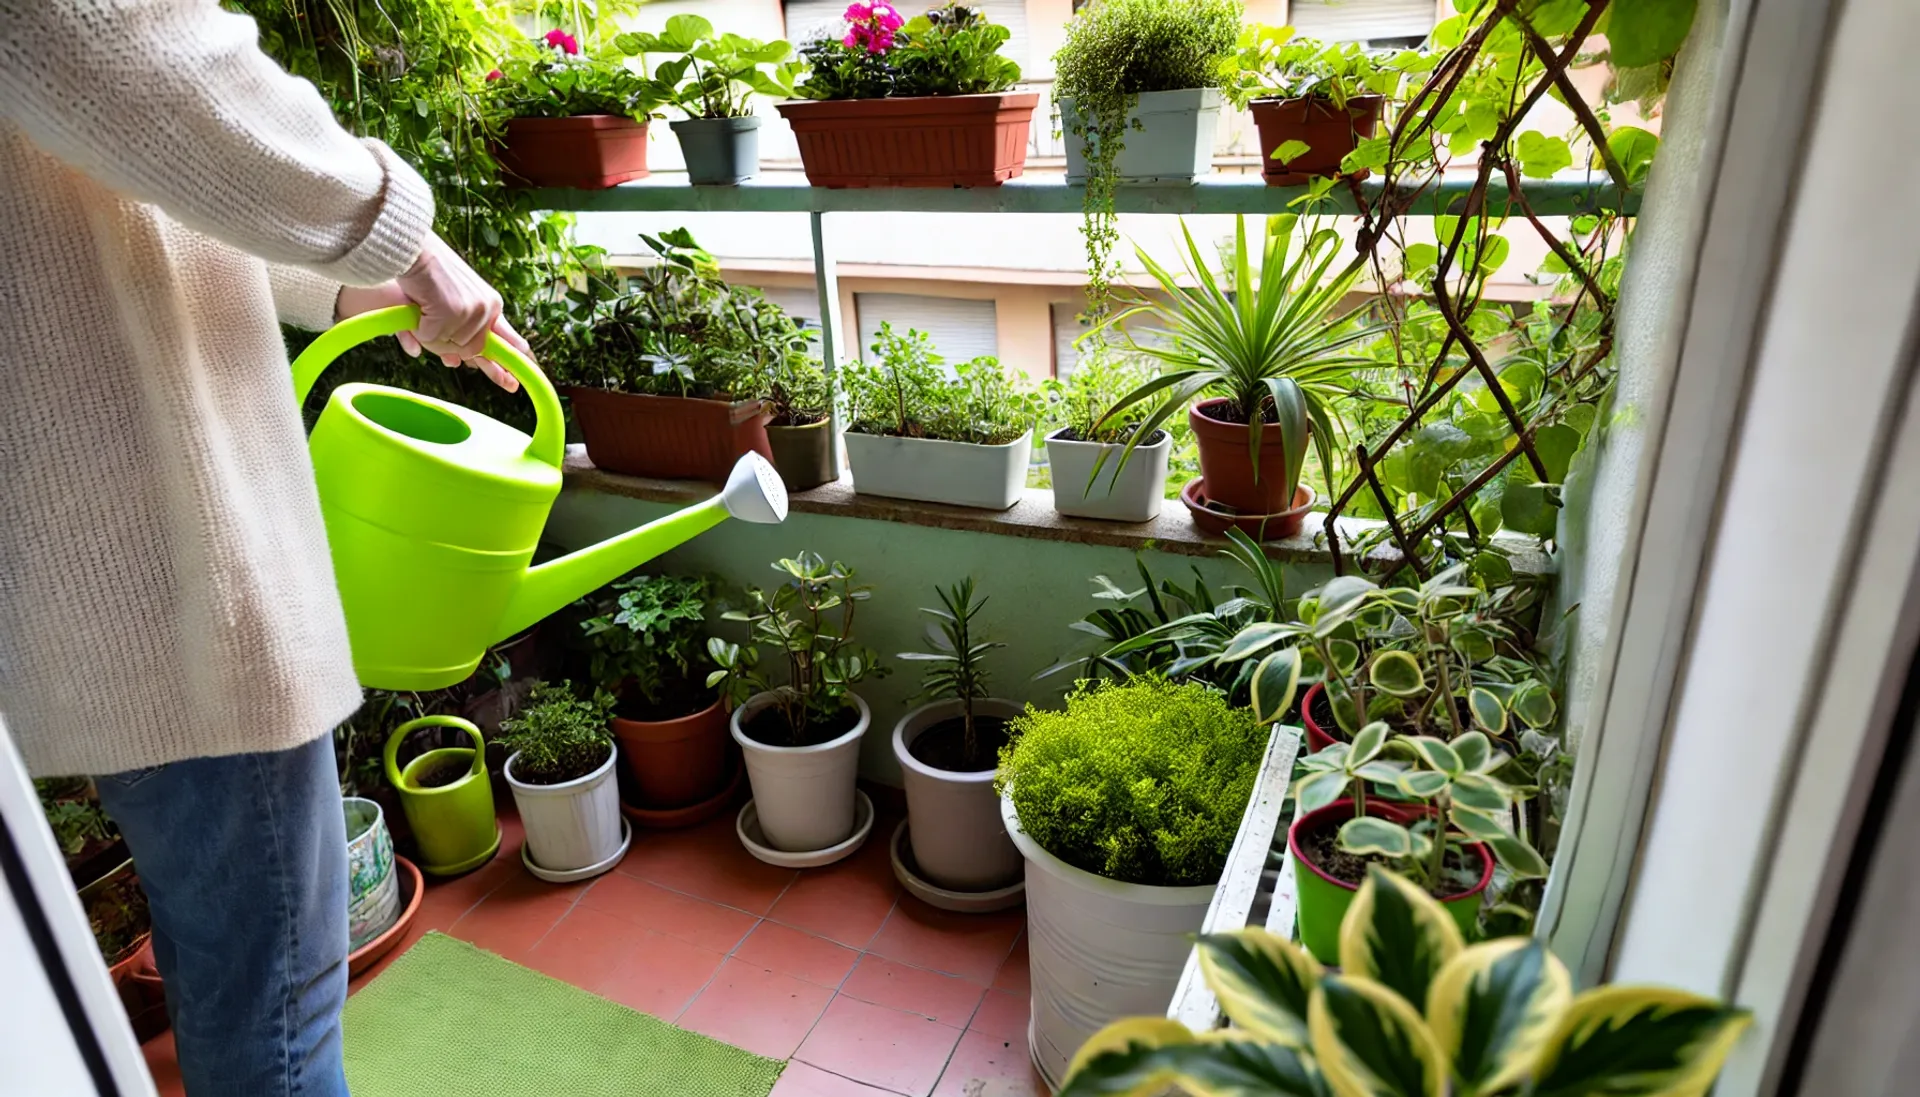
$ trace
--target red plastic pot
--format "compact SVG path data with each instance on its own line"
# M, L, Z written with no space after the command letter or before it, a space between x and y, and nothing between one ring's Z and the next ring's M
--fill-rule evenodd
M794 132L809 183L820 188L996 186L1024 172L1032 114L1039 100L1038 92L1010 92L997 94L826 101L788 101L777 105Z
M728 779L727 752L731 739L724 702L716 698L713 703L695 714L667 721L638 721L615 717L612 726L622 757L638 793L639 807L651 809L676 809L705 802L724 790Z
M1313 178L1341 175L1341 162L1363 139L1374 136L1386 100L1380 95L1350 97L1344 111L1323 98L1263 99L1250 104L1262 151L1263 176L1269 185L1302 186ZM1308 150L1282 166L1272 155L1286 141L1299 141L1308 145ZM1370 172L1362 170L1353 177L1365 178Z
M1324 684L1315 682L1302 699L1299 707L1299 711L1306 730L1310 752L1317 752L1337 742L1346 741L1337 724L1332 729L1323 729L1312 713L1312 706L1315 700L1324 695Z
M1296 818L1288 831L1288 848L1295 865L1296 908L1300 942L1323 964L1338 964L1340 926L1359 887L1334 877L1312 862L1303 851L1302 836L1340 825L1355 816L1351 799L1343 799ZM1470 941L1475 934L1480 898L1493 879L1494 858L1482 843L1468 846L1483 862L1479 881L1472 889L1438 899ZM1404 824L1421 814L1419 809L1369 799L1366 815Z
M1250 444L1248 425L1215 417L1230 404L1225 397L1200 402L1189 409L1189 423L1195 435L1207 498L1246 515L1279 515L1294 508L1295 499L1288 497L1285 454L1277 425L1267 424L1262 428L1257 477Z
M647 176L647 125L625 117L612 115L585 115L565 118L518 118L507 120L504 139L495 150L495 158L506 173L531 186L602 189Z
M603 470L627 475L724 483L738 458L750 450L772 460L766 429L771 414L759 400L736 402L626 393L578 387L566 390L592 463Z

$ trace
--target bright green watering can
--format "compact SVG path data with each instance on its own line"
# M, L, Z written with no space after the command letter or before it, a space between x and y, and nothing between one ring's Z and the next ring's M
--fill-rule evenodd
M392 387L358 383L338 386L310 436L310 451L358 678L368 688L427 691L453 685L472 674L487 648L661 553L713 527L729 516L775 524L787 514L786 489L770 464L753 452L741 457L720 496L539 566L529 564L562 480L564 421L558 396L540 368L490 333L484 353L516 377L534 406L538 422L532 437L471 409ZM396 307L355 316L320 336L292 364L295 393L302 402L323 369L352 345L414 328L420 315L415 307Z
M395 730L384 746L383 761L387 779L396 792L422 858L421 868L432 876L452 876L471 870L491 859L502 841L497 825L490 776L485 763L485 743L478 728L468 720L446 715L433 715L409 721ZM472 747L445 747L421 753L402 768L398 764L398 750L411 732L422 727L450 727L466 733ZM449 779L448 769L460 770L458 778Z

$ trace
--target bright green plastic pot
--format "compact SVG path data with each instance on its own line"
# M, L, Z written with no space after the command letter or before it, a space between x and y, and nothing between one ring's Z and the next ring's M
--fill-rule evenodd
M457 717L438 715L412 720L397 729L384 746L384 763L388 781L395 788L422 858L421 870L429 874L448 877L469 871L489 861L501 844L501 834L496 821L492 786L485 762L484 740L475 724ZM396 764L399 746L413 730L431 726L450 727L466 731L474 746L433 749L413 758L403 770ZM423 775L455 762L465 765L466 771L457 781L435 787L425 787L418 782Z
M1297 918L1300 941L1317 960L1328 965L1339 964L1339 929L1358 888L1327 874L1303 856L1301 837L1324 828L1333 829L1353 817L1353 801L1342 799L1297 818L1289 828L1288 845L1294 868ZM1476 844L1470 847L1482 860L1483 870L1478 884L1470 890L1440 900L1468 940L1475 938L1481 896L1492 880L1493 860L1485 845ZM1370 801L1367 815L1405 823L1407 814L1390 805Z

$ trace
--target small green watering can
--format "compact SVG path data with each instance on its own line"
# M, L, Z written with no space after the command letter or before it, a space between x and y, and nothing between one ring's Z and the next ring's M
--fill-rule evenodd
M496 821L492 785L485 761L484 741L478 728L470 722L453 716L433 715L406 722L392 734L384 746L384 768L388 781L396 791L422 858L421 870L433 876L453 876L470 870L490 860L502 841ZM473 746L431 749L410 760L404 769L397 765L397 751L410 733L418 728L437 726L465 730ZM460 777L446 781L450 768L460 770Z
M537 567L529 564L562 480L565 422L557 394L540 368L490 333L485 353L516 377L535 407L538 424L532 437L471 409L392 387L352 382L335 389L309 439L310 451L358 678L367 687L399 691L434 690L455 684L472 674L488 647L731 516L758 523L780 523L788 513L785 487L770 464L753 452L742 457L719 496ZM419 309L408 306L370 312L345 321L316 339L292 364L295 393L302 403L321 372L342 352L369 339L414 328Z

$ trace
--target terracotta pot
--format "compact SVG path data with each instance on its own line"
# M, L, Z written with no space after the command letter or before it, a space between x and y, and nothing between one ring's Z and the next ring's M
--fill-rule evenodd
M777 105L793 129L809 182L818 187L958 187L995 186L1024 172L1032 114L1039 98L1038 92L1010 92L997 94L830 101L788 101Z
M1343 112L1328 100L1317 98L1271 99L1256 100L1250 105L1262 149L1263 176L1269 185L1302 186L1315 176L1339 176L1342 159L1355 148L1360 140L1374 136L1386 100L1380 95L1350 97ZM1271 156L1279 146L1292 139L1308 144L1309 150L1283 165ZM1353 177L1364 178L1370 173L1363 170Z
M838 480L838 472L831 418L824 418L816 423L794 426L767 426L766 431L775 467L789 491L806 490Z
M493 151L504 172L531 186L602 189L647 176L647 124L615 115L585 115L566 118L519 118L507 120L504 141Z
M171 1026L165 1000L164 985L158 973L149 936L127 962L112 969L122 1002L136 1037L142 1043L166 1031Z
M1183 488L1180 497L1195 525L1206 532L1224 535L1228 529L1238 529L1258 541L1284 540L1299 534L1304 518L1317 500L1316 492L1304 484L1295 489L1294 506L1277 514L1226 514L1209 506L1206 481L1203 477L1188 482Z
M697 713L666 721L638 721L615 717L611 723L625 765L637 788L640 807L658 809L673 809L700 803L721 791L728 777L727 748L729 741L728 714L721 700L717 699Z
M1262 427L1258 469L1256 476L1247 424L1227 421L1214 415L1230 403L1225 397L1200 402L1189 409L1189 423L1196 437L1206 497L1245 515L1276 515L1294 508L1295 502L1286 494L1287 470L1278 427L1269 423Z
M736 402L626 393L577 387L566 390L593 465L610 472L663 479L703 480L723 485L738 458L750 450L773 460L765 428L770 415L760 400Z

